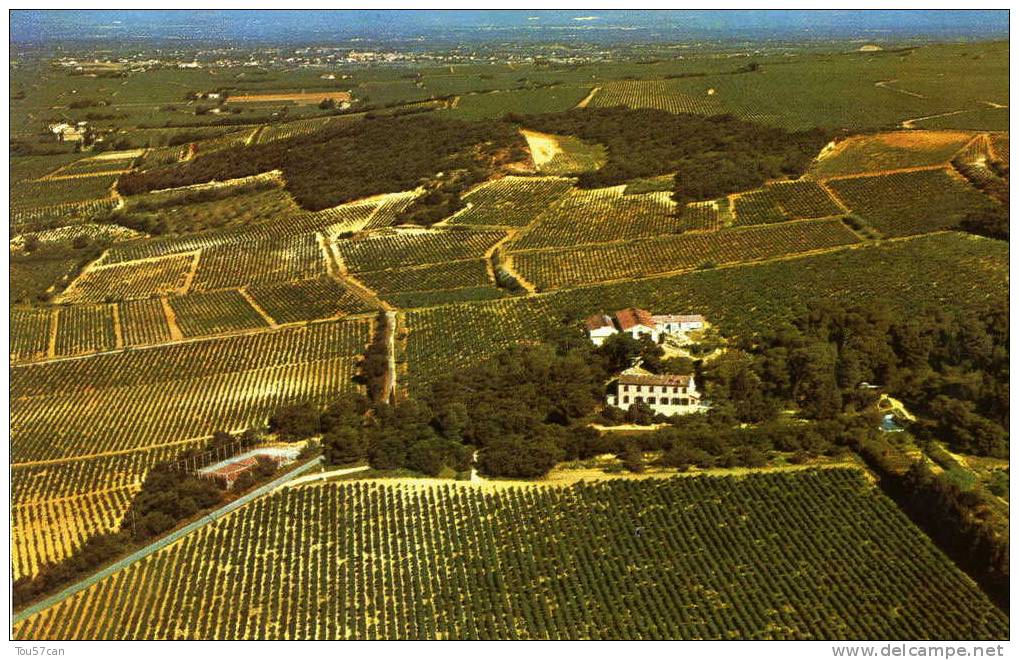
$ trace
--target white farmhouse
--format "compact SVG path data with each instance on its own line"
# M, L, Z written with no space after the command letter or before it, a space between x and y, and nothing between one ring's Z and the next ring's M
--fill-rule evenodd
M668 334L684 334L692 330L702 330L705 326L705 321L703 316L699 315L655 315L650 318L659 333Z
M622 372L615 382L607 398L607 404L625 410L635 403L643 403L656 413L670 416L699 412L705 409L693 375L661 374L653 374L638 367L633 367Z
M608 315L602 314L596 314L589 317L585 320L585 325L589 336L592 342L596 346L601 346L608 337L618 332L612 320Z
M615 316L618 323L620 331L629 334L635 339L639 339L643 336L648 336L655 342L659 342L659 331L654 322L652 315L648 311L636 308L629 308L616 312Z

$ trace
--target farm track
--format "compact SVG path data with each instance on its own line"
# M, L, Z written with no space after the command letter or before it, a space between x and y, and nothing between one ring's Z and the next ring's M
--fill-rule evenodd
M212 436L200 436L200 437L178 440L135 448L105 451L92 454L41 460L10 463L10 468L24 468L80 462L147 451L154 449L190 444L210 438ZM236 433L244 429L235 429Z
M380 298L377 293L358 280L351 276L342 258L322 233L316 233L316 237L326 262L327 274L341 284L347 287L353 293L371 306L388 311L395 310L393 306Z
M588 95L577 104L576 108L581 109L586 108L598 92L602 89L601 86L597 86L592 89Z
M958 115L970 112L974 112L976 110L958 110L949 112L924 116L903 120L900 125L902 128L909 129L916 129L915 123L921 121L931 119Z
M265 309L258 304L248 291L246 287L242 287L237 291L245 300L263 319L270 327L275 328L280 326L268 313Z
M113 170L66 175L48 175L42 178L35 180L39 182L46 182L81 179L111 176L118 176L132 172L132 169L124 169L122 170Z

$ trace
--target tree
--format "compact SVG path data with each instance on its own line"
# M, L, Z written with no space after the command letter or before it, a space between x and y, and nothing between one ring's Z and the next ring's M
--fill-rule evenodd
M319 410L308 402L279 409L270 420L270 428L279 435L281 439L288 441L295 441L309 438L319 433L321 420Z
M366 446L361 431L347 426L341 426L329 431L322 437L323 454L327 463L335 465L349 464L363 460L366 455Z
M560 448L546 436L539 434L531 436L512 435L499 438L480 451L478 464L480 470L485 474L492 476L530 478L545 476L562 456Z

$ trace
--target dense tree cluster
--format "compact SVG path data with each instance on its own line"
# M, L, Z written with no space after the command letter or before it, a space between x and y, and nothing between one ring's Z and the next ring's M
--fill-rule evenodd
M511 115L508 119L535 130L570 135L605 145L608 153L608 162L601 169L580 175L580 186L599 187L619 184L631 179L674 173L674 199L680 204L717 198L728 193L759 187L766 180L800 175L829 138L821 129L793 132L743 121L729 115L711 116L672 113L660 110L617 107L576 109L560 113L521 116Z
M499 122L465 122L427 116L366 118L364 121L329 127L317 132L259 145L241 146L203 154L187 162L124 175L118 185L121 193L129 195L164 188L249 176L277 169L282 170L289 190L304 208L318 210L372 195L413 189L425 182L451 176L455 172L465 171L468 180L480 180L501 164L522 158L524 142L514 126Z
M895 318L879 307L866 309L816 306L791 325L771 331L766 336L744 339L739 347L706 369L710 398L731 407L735 418L751 423L772 419L780 408L794 405L804 417L820 420L836 418L840 413L863 410L873 403L875 394L859 385L869 382L904 400L922 418L913 429L922 436L933 434L959 451L1000 457L1008 456L1008 309L994 309L982 316L942 312L910 318Z
M967 214L959 223L959 229L974 234L996 239L1008 241L1010 216L1008 206L1002 205L974 210Z

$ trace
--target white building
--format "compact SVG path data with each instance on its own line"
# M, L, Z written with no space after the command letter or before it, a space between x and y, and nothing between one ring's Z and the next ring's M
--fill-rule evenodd
M589 317L585 320L585 325L589 336L592 342L596 346L601 346L604 342L606 338L618 332L612 320L608 315L602 314L596 314Z
M658 329L654 323L652 315L648 311L636 308L628 308L617 312L615 316L619 326L620 331L629 334L635 339L639 339L643 336L649 336L653 341L658 342L660 334Z
M659 333L670 334L684 334L692 330L702 330L705 326L705 321L702 315L655 315L650 318Z
M689 414L705 410L693 375L653 374L638 367L634 367L621 373L613 385L607 400L607 404L626 411L634 403L645 403L653 412L667 416Z

